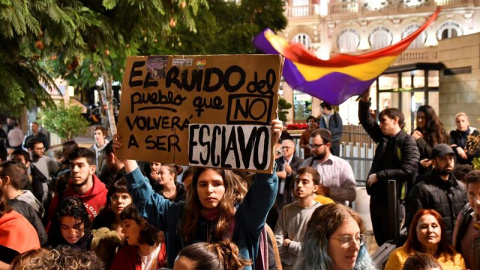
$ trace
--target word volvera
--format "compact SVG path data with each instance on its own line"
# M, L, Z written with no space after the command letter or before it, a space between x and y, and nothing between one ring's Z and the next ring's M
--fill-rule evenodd
M271 159L270 143L271 137L271 126L220 125L204 124L191 124L189 127L189 147L188 152L190 165L227 168L234 169L249 169L264 170L268 169Z
M262 95L274 95L274 89L277 79L274 69L268 69L265 74L264 79L259 78L259 74L255 70L253 80L247 83L246 81L247 75L246 71L241 67L237 65L233 65L224 70L216 67L211 67L203 69L192 69L194 70L185 69L181 71L179 67L173 66L167 71L165 79L165 88L175 87L180 90L184 90L188 92L195 91L214 92L222 90L232 93L244 88L249 93L258 93ZM159 86L159 82L152 79L149 72L143 72L142 68L145 66L146 61L137 61L133 63L128 81L130 88L141 87L146 88Z
M137 129L142 131L147 130L170 129L176 128L182 131L186 128L188 128L189 123L190 123L188 119L183 119L178 116L161 116L163 115L155 116L145 116L135 115L132 120L131 116L126 116L127 126L131 132L136 127Z

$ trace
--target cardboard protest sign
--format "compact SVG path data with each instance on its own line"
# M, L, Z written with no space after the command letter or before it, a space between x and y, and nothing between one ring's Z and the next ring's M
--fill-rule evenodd
M197 166L218 167L244 170L270 172L273 170L273 146L271 142L271 120L276 118L278 92L281 76L281 58L277 55L213 55L209 56L140 56L128 58L122 87L121 107L118 122L118 133L124 146L116 155L122 158Z

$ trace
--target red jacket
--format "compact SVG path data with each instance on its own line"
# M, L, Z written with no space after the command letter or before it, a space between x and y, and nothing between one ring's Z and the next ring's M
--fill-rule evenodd
M141 270L141 260L140 255L138 251L138 247L134 246L127 245L120 249L115 256L110 269L113 270ZM160 249L158 256L157 267L154 269L158 269L166 266L166 251L165 244L162 243Z
M72 182L69 181L67 189L63 193L63 198L68 197L76 197L82 200L86 208L89 215L91 221L93 222L94 217L96 217L101 209L106 206L107 196L108 191L106 188L104 183L100 181L96 175L93 175L93 186L86 194L82 195L78 195L75 190L72 186ZM58 204L58 196L55 196L52 200L49 209L49 221L55 215Z
M7 247L16 251L22 253L35 249L39 249L40 247L39 239L36 231L32 225L20 214L13 210L12 211L4 214L0 219L0 245Z

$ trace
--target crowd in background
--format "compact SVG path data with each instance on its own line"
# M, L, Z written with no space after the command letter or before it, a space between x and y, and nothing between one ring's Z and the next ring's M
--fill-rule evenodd
M0 269L65 269L65 263L72 269L373 269L384 267L374 264L366 247L366 229L363 219L351 207L356 198L356 178L350 164L339 156L343 123L332 105L323 102L321 116L307 118L308 128L300 137L300 147L304 148L305 157L295 156L295 141L283 129L280 121L272 121L272 141L277 150L273 173L244 173L223 169L184 167L178 165L120 159L115 151L123 147L124 139L115 134L108 141L106 128L99 126L94 130L94 143L91 148L80 147L74 140L65 142L59 159L48 156L49 140L36 122L31 123L29 134L23 135L16 122L9 118L5 130L0 129ZM387 233L387 180L396 179L398 192L399 224L408 230L407 236L390 255L384 269L480 269L480 255L475 250L480 246L480 171L472 169L472 160L480 154L469 145L479 131L471 127L466 113L457 113L455 120L457 129L447 133L433 108L426 105L418 108L415 129L410 135L404 132L404 116L398 109L390 108L379 113L378 120L371 116L368 92L359 100L359 119L365 130L377 144L374 159L366 183L370 199L370 210L373 233L378 246L392 242Z

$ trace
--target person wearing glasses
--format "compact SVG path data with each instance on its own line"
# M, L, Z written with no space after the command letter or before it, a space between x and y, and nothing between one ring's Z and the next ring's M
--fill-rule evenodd
M360 215L350 208L340 204L327 204L319 207L314 211L308 223L302 244L302 250L293 270L300 270L341 269L351 269L366 270L377 269L374 263L371 259L366 248L365 241L365 235L366 229L363 220Z
M295 199L293 192L293 184L297 171L300 167L300 166L304 161L303 159L295 155L295 142L291 139L285 139L281 142L282 146L282 151L283 155L275 160L277 165L276 170L276 174L279 179L279 187L275 205L277 210L280 212L283 207L288 204L292 203Z
M356 199L356 183L354 174L351 165L345 160L332 154L330 149L331 145L332 135L330 131L326 129L318 129L311 133L309 146L312 153L312 157L306 159L300 167L312 167L318 171L321 177L319 188L320 195L326 196L334 200L335 202L347 205L351 204Z
M299 170L295 178L295 194L298 200L285 206L281 211L275 229L275 236L282 264L282 269L287 270L292 269L299 255L302 248L300 242L305 232L307 223L315 209L322 205L315 201L315 194L319 187L320 181L320 176L316 170L310 167L304 167Z
M440 264L443 269L466 269L465 261L461 254L455 251L455 249L449 244L446 232L446 227L440 214L436 211L432 209L422 209L416 213L412 223L409 228L408 238L405 244L401 247L396 249L391 253L384 270L402 269L405 262L409 256L418 253L425 253L434 256Z

